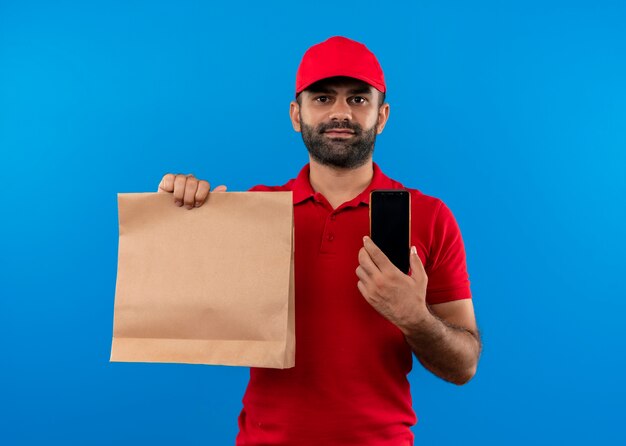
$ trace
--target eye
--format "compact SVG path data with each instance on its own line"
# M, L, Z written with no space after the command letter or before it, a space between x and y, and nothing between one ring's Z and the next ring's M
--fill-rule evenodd
M321 103L327 103L329 101L329 97L327 96L319 96L315 98L315 101Z
M358 104L365 104L367 101L368 100L364 97L360 96L355 96L353 99L354 102Z

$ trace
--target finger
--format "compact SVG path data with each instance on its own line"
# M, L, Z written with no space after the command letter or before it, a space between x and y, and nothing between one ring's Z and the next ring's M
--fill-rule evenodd
M395 267L388 258L376 244L372 241L370 237L364 235L364 246L371 259L381 272L386 272Z
M422 262L418 254L415 246L412 246L410 256L410 276L413 278L427 275L426 274Z
M367 293L367 289L364 283L360 281L358 283L357 281L357 286L363 297L367 299L368 295Z
M195 206L198 207L202 205L205 201L209 193L210 189L210 184L204 180L199 180L197 190L195 196Z
M369 283L370 277L370 276L364 269L360 264L355 270L356 274L360 281L365 283Z
M378 268L374 263L367 251L363 246L359 251L358 256L359 264L364 270L364 272L371 276L381 271Z
M198 185L198 180L193 177L188 177L186 182L183 200L184 204L187 209L193 209L195 202L195 196L197 191Z
M183 205L185 186L187 179L186 175L179 174L175 176L174 184L174 188L173 192L174 198L176 205L181 206Z
M173 192L174 188L174 183L175 175L170 173L164 175L158 187L158 192L169 192L169 193Z
M217 187L212 191L217 192L225 192L227 188L225 185L221 185Z

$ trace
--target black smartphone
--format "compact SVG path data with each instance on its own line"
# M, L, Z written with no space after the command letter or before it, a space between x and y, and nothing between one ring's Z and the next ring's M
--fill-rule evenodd
M374 242L387 256L395 266L406 274L409 272L410 238L410 195L407 190L397 189L390 190L373 190L370 194L370 237Z

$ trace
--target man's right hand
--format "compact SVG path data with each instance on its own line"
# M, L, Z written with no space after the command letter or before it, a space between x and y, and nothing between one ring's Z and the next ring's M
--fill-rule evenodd
M173 193L175 204L180 207L184 205L188 209L201 206L206 200L210 191L210 184L204 180L199 180L191 174L186 175L182 174L174 174L168 173L163 176L158 188L158 192L162 192ZM226 185L220 185L213 190L213 192L226 192Z

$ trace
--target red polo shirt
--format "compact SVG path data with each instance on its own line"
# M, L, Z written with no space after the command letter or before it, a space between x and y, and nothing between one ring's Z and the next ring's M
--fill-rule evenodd
M414 444L410 427L416 423L407 376L412 366L412 352L400 330L376 311L362 296L357 287L358 250L363 246L362 237L369 234L369 192L374 189L405 189L400 183L388 178L374 162L373 178L369 186L358 196L334 209L321 193L316 193L310 185L308 164L300 171L299 175L282 186L254 186L251 191L293 191L295 227L295 297L296 359L294 368L286 369L252 368L239 419L237 445L344 446L401 446ZM408 188L411 195L411 244L416 246L428 276L427 302L433 304L471 297L463 243L458 226L452 214L442 201Z

